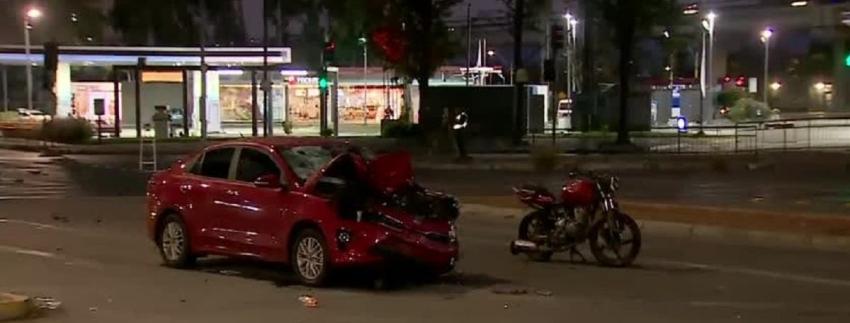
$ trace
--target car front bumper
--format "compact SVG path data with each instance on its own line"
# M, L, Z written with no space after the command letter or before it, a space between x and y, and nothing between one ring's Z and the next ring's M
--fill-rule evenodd
M394 229L379 225L369 224L352 227L344 227L337 230L337 234L333 237L335 253L332 258L333 265L340 267L350 267L377 266L394 263L413 264L427 269L437 274L449 272L454 268L459 256L459 245L456 240L448 241L438 241L421 233ZM349 232L350 238L347 243L342 243L339 238L339 232Z

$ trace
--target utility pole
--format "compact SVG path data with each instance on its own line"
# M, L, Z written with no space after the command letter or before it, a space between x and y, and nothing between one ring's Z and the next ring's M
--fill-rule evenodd
M466 70L464 74L465 83L466 87L470 85L470 79L471 57L471 46L472 28L471 9L472 5L470 1L467 5L467 42L466 65Z
M593 117L597 111L597 100L595 70L594 47L594 31L595 25L593 1L583 1L584 38L583 49L584 63L582 66L582 92L583 104L582 108L584 117L582 130L587 131L591 129L593 122Z
M268 28L268 18L269 14L268 7L268 0L264 0L263 3L262 33L263 39L263 79L262 83L263 99L263 137L272 136L270 114L271 107L269 103L271 95L271 86L268 71L268 49L269 45Z
M201 22L199 30L200 32L200 54L201 64L200 68L201 76L201 93L199 101L199 115L201 130L201 136L202 140L206 140L208 135L207 131L208 127L207 120L207 71L205 45L207 37L206 34L206 25L207 19L206 0L201 0Z
M523 136L523 123L527 118L522 117L521 113L523 104L523 93L527 80L527 76L524 72L521 74L524 66L522 57L523 37L523 32L525 8L525 0L516 0L515 4L513 21L514 25L514 75L516 75L514 86L514 99L512 113L513 126L512 127L512 140L514 144L519 144Z

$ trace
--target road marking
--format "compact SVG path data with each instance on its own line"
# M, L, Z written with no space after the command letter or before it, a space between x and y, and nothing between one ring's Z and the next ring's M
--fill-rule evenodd
M53 254L53 253L36 250L13 247L8 246L0 245L0 251L2 251L19 254L54 259L58 259L57 255Z
M804 275L756 269L718 265L712 265L680 261L660 259L647 259L644 261L660 264L712 271L725 273L738 274L770 278L780 280L784 280L805 283L844 287L850 287L850 281L846 280L835 279Z
M73 229L60 227L53 225L36 222L27 221L23 220L11 219L3 219L3 221L0 221L0 224L5 223L18 224L32 226L38 229L48 229L62 231L73 231Z
M21 248L12 246L0 245L0 252L5 252L17 254L37 257L61 261L66 265L85 267L93 269L102 269L102 265L97 262L63 256L48 252L38 250Z

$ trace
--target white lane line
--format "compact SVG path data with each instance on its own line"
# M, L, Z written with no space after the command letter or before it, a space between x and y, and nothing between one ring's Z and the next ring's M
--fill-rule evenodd
M62 231L74 231L69 228L59 227L54 225L28 221L23 220L11 219L0 219L0 224L8 223L13 224L17 224L31 226L37 229L48 229Z
M96 262L82 259L73 258L55 254L54 253L37 250L15 247L14 246L0 245L0 252L5 252L22 255L44 258L53 260L62 261L65 265L85 267L93 269L102 269L102 265Z
M644 262L698 269L726 273L737 274L761 277L805 283L844 287L850 287L850 281L846 280L835 279L804 275L771 271L765 270L739 267L718 265L712 265L697 263L660 259L644 259Z
M8 246L0 245L0 251L3 251L11 253L41 257L45 258L58 259L57 255L52 253L36 250L20 248Z

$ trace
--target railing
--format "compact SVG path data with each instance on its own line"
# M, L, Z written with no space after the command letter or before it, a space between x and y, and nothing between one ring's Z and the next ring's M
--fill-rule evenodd
M631 132L631 142L645 151L659 153L757 153L761 151L771 151L817 149L850 148L850 118L801 118L759 122L750 122L727 126L717 126L693 127L682 133L676 127L656 127L648 132ZM616 133L610 132L582 133L572 132L566 129L555 129L555 136L552 135L552 129L546 129L543 133L529 134L527 140L534 145L551 145L562 151L601 151L600 147L615 141Z

